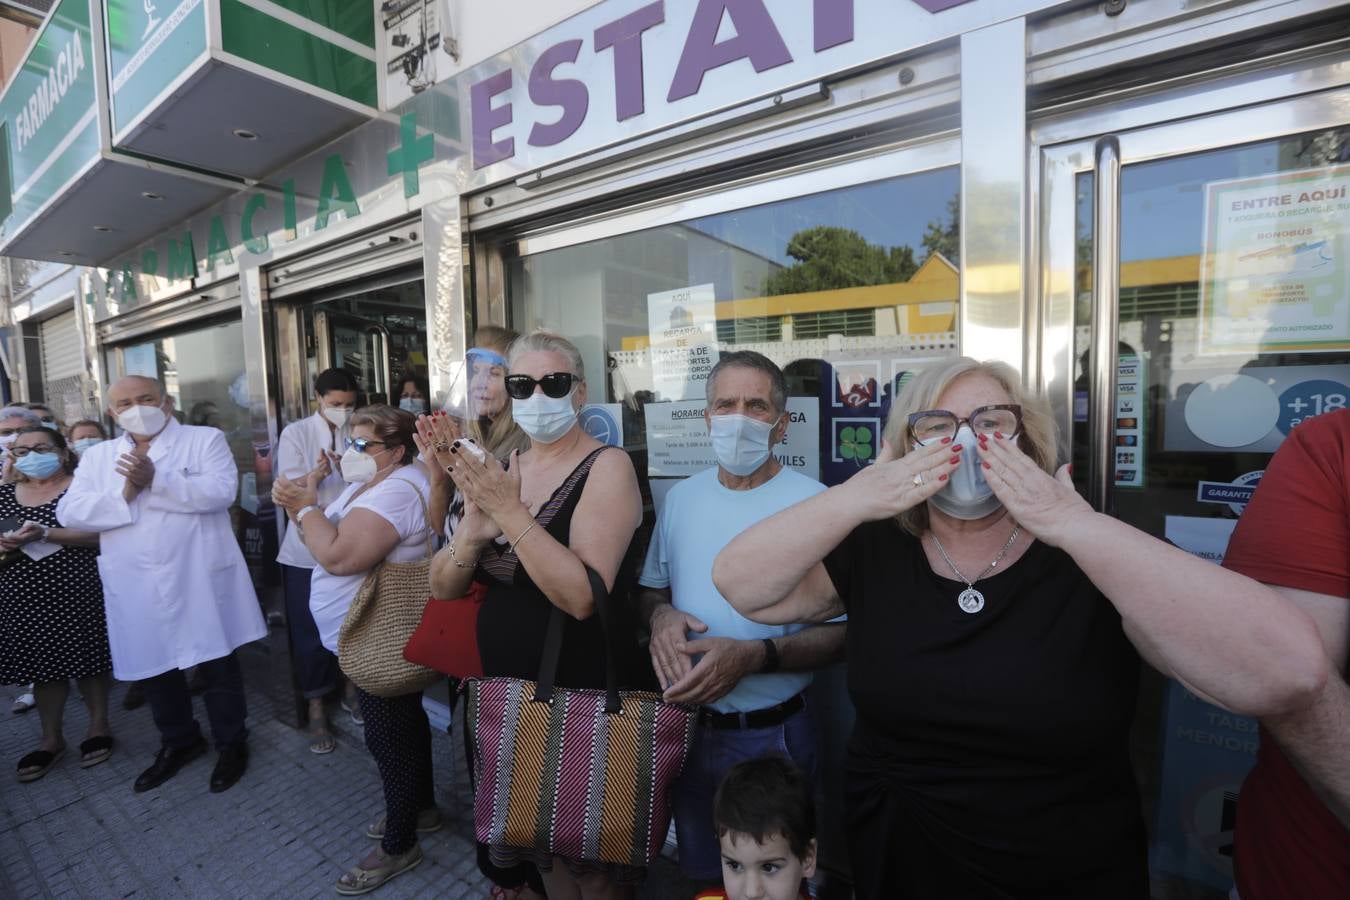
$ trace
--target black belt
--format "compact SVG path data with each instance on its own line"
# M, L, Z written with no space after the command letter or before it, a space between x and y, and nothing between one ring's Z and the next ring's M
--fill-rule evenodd
M707 708L701 712L700 720L703 725L716 729L735 729L740 730L768 728L777 726L805 707L804 694L799 694L776 706L744 713L720 713Z

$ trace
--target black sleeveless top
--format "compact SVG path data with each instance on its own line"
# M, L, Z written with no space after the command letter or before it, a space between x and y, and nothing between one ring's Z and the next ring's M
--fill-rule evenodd
M860 897L1101 898L1146 897L1146 857L1140 806L1128 755L1128 737L1134 710L1140 659L1123 631L1120 615L1066 553L1036 541L1018 561L975 585L987 600L982 612L966 613L956 601L966 584L933 571L918 540L889 519L860 526L824 560L826 568L848 611L847 678L858 718L848 751L850 838Z
M507 545L494 542L483 552L475 578L488 587L478 618L478 644L485 675L537 679L550 614L554 607ZM564 635L556 683L567 688L603 688L605 684L605 636L597 615L580 621L564 613ZM569 546L571 521L596 457L610 447L600 447L587 456L562 483L536 515L537 527L545 530L562 545ZM637 643L631 616L626 608L633 573L628 565L622 566L611 593L619 634L615 635L621 683L631 681Z

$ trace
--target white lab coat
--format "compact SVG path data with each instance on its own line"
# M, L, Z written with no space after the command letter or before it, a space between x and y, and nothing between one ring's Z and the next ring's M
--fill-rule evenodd
M342 441L346 434L345 429L331 430L327 420L317 413L285 426L280 436L274 460L274 473L292 480L300 478L315 468L321 451L326 450L342 453ZM279 563L301 568L313 569L317 563L304 543L299 531L287 518L284 536L277 559ZM343 491L347 486L336 466L318 487L318 505L325 510Z
M92 446L81 458L71 485L58 504L57 517L64 527L101 533L100 570L115 677L125 681L141 679L225 656L242 644L264 637L266 628L246 565L231 527L229 509L238 492L238 470L223 432L213 428L181 425L175 419L150 443L149 457L156 467L152 484L127 505L123 497L125 478L116 472L117 460L134 446L128 435Z

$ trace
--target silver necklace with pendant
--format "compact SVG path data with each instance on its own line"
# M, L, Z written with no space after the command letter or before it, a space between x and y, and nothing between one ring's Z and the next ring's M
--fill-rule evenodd
M974 587L974 583L982 579L996 568L1005 557L1020 534L1020 525L1017 525L1002 549L993 561L978 575L973 579L969 579L961 573L943 547L935 532L930 531L934 544L943 558L959 580L965 582L967 586L957 597L957 605L968 614L978 614L985 606L985 596Z

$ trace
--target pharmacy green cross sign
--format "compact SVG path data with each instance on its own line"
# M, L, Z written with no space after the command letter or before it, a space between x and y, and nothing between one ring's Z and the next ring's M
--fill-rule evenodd
M387 173L392 176L402 173L405 197L410 198L418 194L420 190L419 168L422 164L434 160L434 138L432 133L417 137L416 113L407 113L400 118L400 130L401 146L389 152L387 158Z

